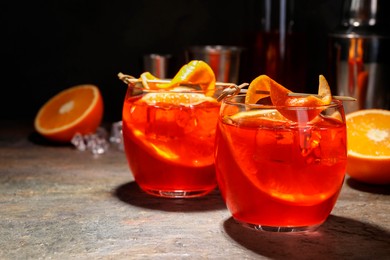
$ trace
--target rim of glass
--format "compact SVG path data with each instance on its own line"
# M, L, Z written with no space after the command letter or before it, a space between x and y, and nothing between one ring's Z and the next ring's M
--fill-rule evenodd
M342 101L334 99L332 99L331 103L327 105L309 106L277 106L273 105L257 104L246 104L245 102L245 98L246 94L237 94L239 95L234 95L225 97L221 102L225 104L244 107L247 109L281 109L292 110L313 109L319 109L319 108L323 109L341 107L342 105ZM239 98L242 100L235 101L234 99L236 99Z

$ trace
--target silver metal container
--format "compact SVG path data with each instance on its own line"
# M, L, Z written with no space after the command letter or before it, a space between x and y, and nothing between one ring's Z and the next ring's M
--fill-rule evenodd
M148 54L143 56L144 67L144 71L147 71L159 78L164 79L168 77L168 72L169 60L171 59L171 55L169 54L164 55L160 54L156 54L152 53L154 54Z
M209 45L203 46L191 46L187 48L186 53L186 58L187 62L194 60L202 60L206 62L212 69L215 74L217 81L224 82L229 82L238 84L239 82L240 59L242 48L238 46Z
M333 34L330 38L330 45L331 67L333 82L336 86L338 95L352 96L356 98L358 102L348 102L344 104L346 113L362 109L373 108L390 109L390 37L375 35L337 34Z
M340 28L333 33L329 35L330 43L329 56L330 80L335 86L337 94L355 97L358 102L348 102L344 104L347 113L362 109L375 108L390 109L390 37L388 28L383 28L379 17L385 17L385 6L386 2L378 0L345 0L344 13L342 19Z

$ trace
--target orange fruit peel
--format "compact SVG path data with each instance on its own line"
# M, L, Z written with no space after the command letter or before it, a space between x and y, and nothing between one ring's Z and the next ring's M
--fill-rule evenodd
M270 96L269 92L271 91L271 82L270 84L271 78L265 75L260 75L251 82L248 88L247 93L245 99L245 103L248 104L255 104L261 99Z
M352 178L359 181L372 184L390 184L390 111L381 109L364 109L349 113L346 116L347 129L348 149L347 174Z
M48 100L39 110L34 121L34 127L36 131L47 139L57 142L69 142L76 133L86 134L95 132L101 122L103 114L103 100L98 87L91 85L79 85L64 90Z
M327 81L323 75L319 75L319 85L318 94L322 102L322 105L328 105L330 104L332 100L332 96L330 87Z
M188 84L199 85L202 90L208 95L214 92L216 79L215 80L215 75L210 66L206 62L198 60L192 60L187 64L183 66L169 83L161 83L156 85L160 89L171 89L178 86L182 84Z
M323 74L319 76L319 82L318 97L314 95L296 96L292 96L288 95L293 92L286 88L266 75L261 75L252 81L248 88L245 101L248 104L255 104L261 99L269 96L273 105L279 108L279 112L288 119L294 121L310 121L316 117L322 110L321 106L328 105L331 103L332 97L330 88ZM283 109L287 107L313 107L315 108L307 111L291 109ZM302 114L306 112L306 116ZM317 109L314 107L320 107ZM265 93L269 92L269 94Z
M149 72L145 72L141 74L139 79L141 80L142 84L143 85L145 89L158 89L158 86L157 88L156 83L151 83L147 81L152 80L158 80L160 79Z

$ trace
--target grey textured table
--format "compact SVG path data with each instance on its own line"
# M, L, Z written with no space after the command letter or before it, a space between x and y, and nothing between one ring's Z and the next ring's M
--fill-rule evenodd
M55 146L47 144L35 134L30 123L0 122L0 259L263 259L390 259L390 191L388 186L370 186L357 183L347 178L338 202L327 222L316 232L303 234L273 234L253 231L240 226L231 218L218 192L196 199L162 199L143 194L134 182L127 165L124 153L112 147L106 154L95 156L88 152L77 151L71 146Z

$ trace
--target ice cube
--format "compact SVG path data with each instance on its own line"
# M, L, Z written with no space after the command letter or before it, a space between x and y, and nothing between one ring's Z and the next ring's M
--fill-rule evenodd
M71 140L71 143L80 151L85 151L87 147L84 141L84 140L83 136L79 133L76 133Z
M98 128L95 133L83 135L79 133L76 133L72 139L71 142L78 150L83 151L88 150L92 152L94 154L102 154L106 152L108 150L109 146L108 142L106 141L107 133L104 128Z
M122 125L122 121L117 121L119 122L114 122L111 127L111 131L109 141L116 146L119 150L123 151L124 150L123 141Z
M181 110L176 116L176 120L175 120L177 125L182 131L185 135L186 134L193 132L194 130L198 125L198 119L194 111L190 110Z
M319 131L317 131L312 127L304 127L299 130L300 145L301 151L301 155L306 158L306 162L308 163L312 163L317 161L320 159L321 153L320 147L321 135Z

